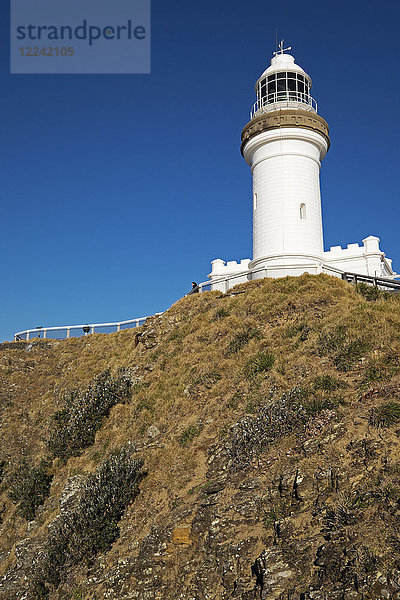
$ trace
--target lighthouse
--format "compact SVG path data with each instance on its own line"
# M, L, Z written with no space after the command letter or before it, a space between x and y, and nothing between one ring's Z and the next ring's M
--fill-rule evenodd
M251 110L250 119L241 133L241 153L251 169L252 185L253 258L226 262L221 259L214 260L209 278L216 283L225 277L225 289L239 282L264 277L279 277L300 275L306 272L312 274L327 273L338 276L345 272L393 278L392 262L380 249L378 237L369 235L363 239L362 244L351 243L345 248L334 246L324 251L320 179L321 165L330 147L329 127L325 119L319 114L317 102L311 95L312 80L306 71L295 62L295 58L289 53L290 47L285 49L282 41L272 58L269 66L256 81L256 101ZM218 283L213 289L222 289Z
M330 146L328 123L317 114L317 104L310 94L312 80L303 69L295 63L293 56L284 53L283 45L271 60L271 64L256 83L257 100L252 110L251 119L242 132L242 154L251 168L253 180L253 258L249 268L270 267L285 267L313 263L323 254L323 239L320 182L320 166Z

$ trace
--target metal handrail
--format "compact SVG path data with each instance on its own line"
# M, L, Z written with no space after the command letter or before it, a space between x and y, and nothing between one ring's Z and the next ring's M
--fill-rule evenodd
M311 107L316 113L318 106L316 100L311 95L294 91L283 91L279 92L275 92L266 96L257 99L252 108L250 114L250 120L254 117L257 112L267 112L274 109L273 105L277 103L281 105L283 103L296 103L300 106L305 104Z
M376 287L382 287L388 289L400 290L400 282L393 279L372 276L359 274L355 273L345 272L342 275L342 279L350 283L366 283L372 285Z
M39 338L43 333L43 339L47 339L47 334L51 332L62 331L66 332L66 336L62 337L70 338L71 331L82 331L82 333L86 333L85 329L89 329L87 333L95 333L95 329L106 328L116 328L116 331L120 331L123 326L130 325L134 325L134 327L139 327L151 316L159 316L163 314L162 312L154 315L123 321L108 323L77 325L71 325L51 327L39 327L32 329L30 329L15 333L14 337L14 341L22 340L29 341L34 334L38 334Z

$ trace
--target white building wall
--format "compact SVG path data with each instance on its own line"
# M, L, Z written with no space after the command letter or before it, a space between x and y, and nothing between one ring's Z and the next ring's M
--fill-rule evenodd
M263 278L276 278L288 276L298 276L304 273L315 274L325 273L340 277L343 272L393 279L396 275L392 268L392 260L387 258L379 245L380 240L375 236L369 236L363 240L363 244L353 243L344 248L340 246L334 246L319 256L315 255L305 255L291 254L270 256L261 266L253 267L253 263L248 259L242 260L239 264L235 261L226 262L220 259L212 261L212 271L208 276L213 283L212 289L224 292L238 284L246 281Z

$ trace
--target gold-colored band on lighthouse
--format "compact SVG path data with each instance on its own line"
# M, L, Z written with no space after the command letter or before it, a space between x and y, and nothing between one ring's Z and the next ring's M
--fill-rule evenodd
M245 144L253 137L261 133L274 129L286 127L297 127L312 130L322 135L328 141L328 150L330 145L329 130L328 124L323 118L316 114L306 110L298 109L288 109L284 110L276 110L263 114L252 119L244 128L241 135L242 142L241 147L242 156Z

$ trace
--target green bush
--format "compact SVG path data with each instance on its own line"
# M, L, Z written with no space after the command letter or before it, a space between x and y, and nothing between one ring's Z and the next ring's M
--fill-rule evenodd
M198 388L205 387L203 388L210 389L219 381L222 379L221 374L215 369L206 372L198 373L198 369L194 368L191 371L190 377L187 384L187 392L191 394L198 390Z
M244 329L235 334L229 345L227 350L227 354L230 355L235 354L239 352L247 345L250 340L254 338L259 339L261 336L261 331L257 328L244 328Z
M357 292L364 297L367 301L376 301L380 299L386 299L390 296L386 291L381 290L377 287L369 285L365 283L359 283L355 286Z
M190 443L194 438L198 436L202 429L200 425L192 424L190 425L184 429L179 437L178 441L181 446L184 446Z
M395 402L390 402L377 407L371 409L369 413L369 424L375 427L380 428L386 428L398 423L400 420L400 404Z
M315 377L314 382L314 390L319 390L323 391L328 392L334 391L343 386L341 382L335 378L329 375L323 375Z
M65 407L61 410L56 412L53 418L53 428L48 443L48 448L53 457L58 457L65 460L72 456L78 456L86 448L94 443L96 432L101 428L104 418L109 415L110 409L116 404L128 397L131 389L131 381L126 377L124 369L119 369L115 377L112 376L109 368L95 378L89 387L85 392L73 391L65 396Z
M59 585L67 569L82 562L90 563L98 553L108 551L119 535L118 524L125 510L139 492L138 483L144 475L142 470L143 460L131 458L131 449L124 447L103 461L94 473L88 476L82 487L77 507L61 515L53 522L46 545L33 569L32 588L37 597L43 597Z
M236 410L241 402L243 402L243 393L237 391L227 400L226 404L227 408L231 409Z
M272 528L277 521L281 518L281 512L278 507L277 508L274 504L270 510L266 511L264 515L263 524L266 529Z
M34 520L38 506L41 506L49 495L51 483L53 477L48 474L50 464L43 460L38 467L30 467L25 459L21 462L10 476L9 481L9 485L10 489L9 494L12 501L18 505L18 511L23 517L29 521Z
M379 381L384 379L386 375L386 369L384 365L372 364L367 367L365 371L364 380L367 384L375 381Z
M309 416L312 417L320 413L325 410L332 410L337 409L339 405L343 403L342 397L333 396L325 397L311 396L308 400L304 402L304 408Z
M306 323L298 323L290 325L286 328L285 335L286 337L291 338L298 336L299 341L304 341L307 339L311 329Z
M226 317L230 314L228 310L224 308L219 308L214 314L212 317L212 321L217 321L221 320Z
M248 379L250 379L261 373L265 372L272 368L275 362L275 358L273 354L269 352L264 352L257 355L248 361L245 367L245 374Z
M355 505L354 498L349 494L342 494L333 508L327 510L325 515L324 522L326 530L329 532L337 531L353 523L355 519Z
M336 327L332 330L320 336L318 346L319 355L328 355L332 356L335 366L341 371L349 371L354 365L370 348L370 344L365 340L361 338L352 338L345 326L341 325Z
M360 339L356 339L348 342L343 348L342 350L338 352L334 358L334 363L337 368L341 371L347 371L351 369L357 361L358 361L367 353L370 348L368 343Z

